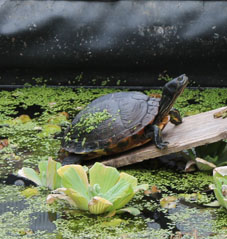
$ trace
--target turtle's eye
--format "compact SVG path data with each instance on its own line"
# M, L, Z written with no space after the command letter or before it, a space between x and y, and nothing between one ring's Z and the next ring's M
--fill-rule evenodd
M188 77L184 74L182 75L177 78L177 81L180 87L180 85L185 85L188 81Z
M179 77L177 80L179 84L180 82L180 84L183 83L184 79L183 77Z

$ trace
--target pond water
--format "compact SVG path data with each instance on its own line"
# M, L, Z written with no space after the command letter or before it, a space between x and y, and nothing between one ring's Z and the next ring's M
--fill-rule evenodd
M138 208L142 213L138 216L132 216L128 214L121 214L108 218L104 216L95 216L72 209L62 202L51 205L46 205L46 197L48 193L45 189L39 188L34 196L27 198L23 196L24 186L14 186L21 184L20 179L15 176L18 169L24 166L35 168L40 160L47 160L49 156L57 160L60 147L61 132L79 111L83 108L93 99L116 90L110 89L97 89L89 90L85 89L53 88L42 86L37 86L0 92L0 232L0 238L37 238L51 239L56 238L68 239L73 238L170 238L174 239L183 238L227 238L227 211L222 208L208 208L203 205L216 199L208 187L212 180L212 172L199 172L185 173L180 170L179 163L184 166L185 162L180 160L175 161L162 159L157 159L126 167L121 170L137 177L140 183L147 183L152 186L157 186L161 193L156 197L138 193L128 205ZM178 100L175 105L181 112L185 116L213 109L227 105L227 89L187 90ZM177 199L175 208L165 209L160 206L160 198L174 195ZM32 187L31 182L25 181L26 187Z

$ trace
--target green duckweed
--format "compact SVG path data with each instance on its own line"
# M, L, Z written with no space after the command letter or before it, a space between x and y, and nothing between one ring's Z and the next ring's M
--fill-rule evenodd
M178 227L185 233L181 238L192 238L194 227L200 225L202 230L197 227L199 238L223 239L226 234L227 217L225 209L205 208L201 205L214 201L214 195L205 193L213 179L211 174L203 172L198 172L187 174L164 169L155 170L133 169L125 169L124 171L138 178L139 183L146 183L157 186L161 191L163 196L176 195L179 199L176 209L167 210L160 208L159 201L138 193L128 205L135 207L142 211L157 212L164 212L170 221L164 230L153 218L141 216L133 217L123 214L108 218L81 213L71 209L61 202L55 203L51 206L46 204L46 192L41 189L39 194L29 198L24 198L21 194L24 188L0 184L0 221L1 232L0 239L29 238L43 239L98 238L153 238L161 239L169 238L175 234L173 229ZM82 88L74 89L62 87L54 88L43 86L35 86L9 91L0 91L0 125L7 125L7 127L0 127L0 137L9 139L10 145L0 150L0 174L6 174L6 172L15 172L23 165L35 168L40 160L47 160L50 156L57 159L62 139L51 132L60 132L60 126L70 123L77 113L83 109L93 100L103 95L118 91L113 89L86 89ZM227 89L217 89L193 90L186 89L178 99L175 105L184 116L190 115L220 107L226 106ZM49 232L43 229L31 230L31 225L37 218L37 213L49 216L53 230ZM81 121L81 128L88 128L89 132L98 124L112 116L107 112L99 112L83 125ZM11 122L22 114L28 114L32 120L22 123L13 123ZM54 125L49 133L41 134L48 124ZM69 113L69 119L59 117L60 112L65 112ZM11 206L5 210L1 210L9 201ZM36 83L42 84L46 81L37 78ZM158 90L144 92L148 95L152 92L162 92ZM22 207L14 206L18 203L21 203ZM181 203L181 199L187 206ZM37 95L40 96L37 102ZM196 221L197 217L201 219Z

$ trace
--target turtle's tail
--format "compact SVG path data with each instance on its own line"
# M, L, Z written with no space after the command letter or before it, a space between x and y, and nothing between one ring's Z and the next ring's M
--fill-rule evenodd
M72 164L81 164L83 159L83 155L70 153L62 160L62 166Z

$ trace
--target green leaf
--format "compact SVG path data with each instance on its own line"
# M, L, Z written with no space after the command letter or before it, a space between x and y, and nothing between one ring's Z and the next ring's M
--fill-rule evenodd
M71 165L67 165L63 167L62 166L59 170L58 168L58 172L62 180L62 186L66 188L70 188L75 190L77 193L77 194L82 196L88 200L89 200L88 191L87 189L88 187L85 182L80 173L77 172L75 168L71 167L66 167ZM79 165L76 165L81 167L81 170L83 170L83 167Z
M24 177L32 181L37 184L37 185L42 186L42 184L41 180L39 176L36 172L36 171L30 168L23 167L23 168L18 171L18 175L22 177Z
M196 147L195 149L197 157L204 158L208 156L212 157L213 159L216 156L220 156L224 150L227 144L223 141L219 141L217 142L216 142L209 144Z
M196 147L197 148L187 150L188 153L190 158L194 161L196 157L201 158L208 162L212 163L217 167L227 165L227 144L224 140L209 144ZM201 170L204 170L203 165L201 165ZM213 167L212 165L211 169Z
M62 200L66 201L72 206L77 208L77 206L75 202L69 197L65 195L58 193L60 194L49 194L47 197L46 201L48 204L52 204L53 203L57 200Z
M78 165L69 165L61 167L57 170L58 173L61 178L61 183L64 188L59 188L53 192L55 193L53 196L49 196L48 200L50 203L57 198L66 200L66 201L82 210L89 210L93 214L100 214L106 212L115 212L116 209L120 209L127 204L138 190L145 190L149 187L146 184L137 186L137 179L129 174L123 173L120 174L115 168L111 167L107 167L100 163L95 163L95 165L89 170L89 174L91 182L91 185L88 184L87 174L82 166ZM60 194L64 193L65 197L58 195L56 192ZM137 214L134 210L132 213Z
M70 168L71 168L76 171L77 175L80 177L86 188L87 190L88 186L88 180L86 172L86 168L85 168L80 165L66 165L62 167L57 170L58 174L62 177L66 171Z
M88 199L83 195L79 192L70 188L68 188L65 192L65 194L71 198L76 204L79 209L84 210L88 210Z
M206 155L208 156L204 157L204 160L208 162L213 163L214 165L218 165L217 164L219 160L219 157L217 155L212 157L210 155Z
M53 160L51 159L53 158L49 158L48 161L43 161L39 162L38 166L40 173L40 178L43 186L50 188L52 190L57 188L61 186L61 179L57 173L57 169L61 167L61 164Z
M125 213L125 212L129 213L134 216L138 216L140 213L140 211L136 208L132 207L128 207L126 208L120 209L116 212L119 213Z
M110 211L121 208L127 204L132 198L134 195L135 194L131 184L129 182L122 178L105 194L104 193L104 198L105 198L111 202L113 203L113 206L108 210Z
M55 194L57 193L61 194L64 193L64 194L69 197L64 199L72 205L74 204L78 208L82 210L88 210L88 199L85 197L79 192L71 188L59 188L52 192ZM73 203L71 202L69 201L73 201ZM65 198L61 198L63 199Z
M57 173L57 169L61 167L61 164L56 162L57 161L52 160L52 158L49 158L48 161L43 161L39 162L38 166L39 170L39 176L33 169L29 168L22 168L22 169L18 171L18 175L25 177L34 182L38 185L41 186L49 187L50 189L54 189L60 187L61 185L61 179Z
M94 184L92 188L92 186L89 186L89 194L90 198L97 196L101 196L102 198L103 194L101 193L100 192L101 188L100 187L98 184Z
M218 166L223 166L227 165L227 143L225 143L226 145L222 152L220 153L218 163L217 161Z
M209 171L214 169L215 167L216 169L216 165L212 163L200 158L196 158L195 161L197 166L199 170L204 171Z
M213 172L213 177L215 185L214 190L215 195L221 206L225 207L227 210L227 166L222 166L224 167L219 167L214 169Z
M136 177L135 179L135 177L123 172L121 172L120 175L120 179L122 179L122 178L129 182L132 186L132 187L136 187L137 185L137 181L138 181Z
M221 206L225 207L227 210L227 198L224 198L222 193L221 189L217 188L213 190L215 191L214 192L217 199Z
M40 174L39 172L39 175L42 183L43 184L41 185L46 187L47 185L47 173L48 161L42 161L40 162L39 162L38 166Z
M105 212L111 205L112 207L112 203L109 201L103 198L96 196L94 197L93 197L91 201L90 201L88 205L88 210L89 208L90 213L95 214L101 214Z
M219 204L218 200L215 200L215 201L205 204L203 204L203 206L212 207L220 207L220 202Z
M60 187L61 185L61 178L58 174L57 171L61 166L61 164L56 162L57 161L52 160L52 158L49 158L48 161L46 177L46 186L52 190Z
M101 193L105 193L116 184L120 177L120 175L116 168L106 166L100 163L96 162L93 166L89 171L89 175L91 187L92 186L95 184L97 184L99 185L101 189L100 190Z
M107 212L109 213L105 216L106 218L115 216L116 214L116 210L112 210L114 211Z

